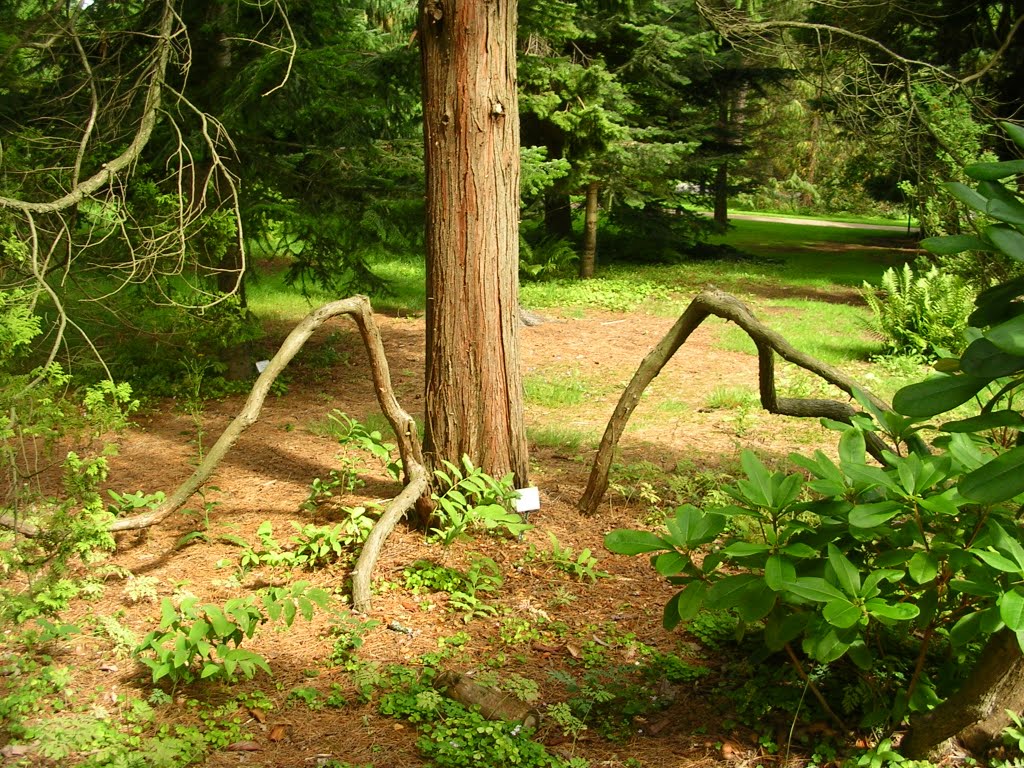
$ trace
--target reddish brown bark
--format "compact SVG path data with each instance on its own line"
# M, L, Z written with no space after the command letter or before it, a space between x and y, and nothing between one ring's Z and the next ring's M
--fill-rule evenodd
M518 349L518 264L519 138L515 48L516 0L421 0L419 34L421 43L427 187L427 327L425 456L435 466L442 460L458 462L463 454L492 474L515 473L517 483L526 484L528 466Z

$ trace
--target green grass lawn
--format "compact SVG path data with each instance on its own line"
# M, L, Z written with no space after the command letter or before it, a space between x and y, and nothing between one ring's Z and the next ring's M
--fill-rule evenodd
M711 241L732 246L750 258L690 261L672 265L612 264L600 267L598 277L584 282L573 277L541 282L524 282L521 287L521 300L527 308L598 309L623 312L639 311L677 317L697 293L710 283L747 301L766 324L782 333L793 345L834 365L866 359L880 349L867 330L868 311L860 302L856 291L864 281L878 283L884 270L912 257L914 241L886 232L769 222L737 221L728 233ZM371 263L371 269L387 283L387 291L371 297L377 311L417 314L423 311L425 303L425 273L422 259L406 257ZM316 289L303 298L294 287L285 286L280 274L264 274L249 290L250 305L259 316L294 322L315 306L340 297ZM724 348L753 353L753 345L738 328L724 328L720 341Z

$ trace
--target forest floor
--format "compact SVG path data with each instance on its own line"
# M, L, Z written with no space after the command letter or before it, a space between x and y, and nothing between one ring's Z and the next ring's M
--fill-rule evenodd
M756 402L756 357L715 346L725 323L710 320L696 332L650 387L626 430L609 494L596 517L584 518L574 508L586 483L590 461L616 400L643 357L675 321L671 317L591 311L545 311L546 323L520 331L531 443L531 482L540 488L541 507L528 518L533 527L520 541L477 533L446 550L404 525L395 530L376 569L372 612L355 655L361 665L420 667L422 654L437 653L441 639L456 636L462 648L444 664L487 680L535 681L538 710L579 697L662 653L694 671L692 681L646 678L637 684L649 694L647 711L598 715L598 695L587 729L568 736L548 717L536 735L555 755L583 757L593 766L681 768L718 764L750 766L782 763L790 722L770 715L743 718L743 683L733 678L736 660L716 650L709 635L662 629L662 608L674 589L654 573L646 559L612 556L601 543L610 529L656 524L666 510L684 500L699 502L737 470L740 448L753 448L769 465L783 466L790 451L832 450L835 436L813 421L766 415ZM153 690L149 670L132 660L90 617L110 616L139 639L160 622L160 599L189 593L218 604L266 585L307 579L339 596L347 595L348 566L341 564L312 572L259 569L235 578L240 550L222 535L256 542L256 529L267 520L281 543L293 534L291 522L324 524L337 519L340 507L387 501L400 490L371 457L343 448L323 429L332 408L364 421L379 413L359 335L348 319L335 319L317 334L287 372L287 392L268 399L259 421L244 434L221 465L204 497L213 504L206 524L200 515L177 515L150 531L120 535L114 563L151 585L141 600L124 580L111 579L99 599L77 602L62 619L90 628L50 653L74 672L66 697L114 713ZM259 690L266 705L240 709L240 739L209 755L204 765L295 768L328 764L399 768L423 765L416 725L378 714L375 694L365 701L333 648L353 619L340 597L335 608L284 629L267 624L244 646L264 656L274 673L230 685L208 681L173 690L174 702L159 707L158 723L196 722L198 709L181 706L191 699L213 704ZM111 459L110 485L121 491L169 491L193 471L199 453L198 422L207 448L239 410L243 397L208 402L197 421L172 401L157 403L136 417L136 426L114 437L119 453ZM467 621L450 610L446 593L414 593L404 586L403 568L423 558L464 570L476 554L494 559L504 582L487 601L496 612ZM422 411L424 324L422 317L378 316L398 399L414 415ZM358 458L361 487L310 512L301 508L314 478L326 478L342 454ZM604 577L576 580L537 554L551 551L552 536L575 556L589 549ZM288 328L271 329L263 350L268 358ZM210 538L176 549L178 539L198 529ZM573 402L542 394L548 384ZM817 385L804 382L795 388L818 395ZM782 382L800 379L782 370ZM790 765L804 749L795 744Z

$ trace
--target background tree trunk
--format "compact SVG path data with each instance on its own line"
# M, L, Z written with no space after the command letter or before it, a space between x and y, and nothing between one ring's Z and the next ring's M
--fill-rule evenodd
M597 181L591 181L587 189L585 211L583 248L579 268L579 278L590 278L594 276L596 265L597 233L598 217L598 199L599 185Z
M421 44L427 193L426 215L427 262L425 456L429 466L444 460L458 462L463 454L495 476L513 471L518 485L526 485L528 466L518 349L518 270L519 136L515 41L516 0L421 0L419 30Z
M714 192L714 205L713 220L719 230L723 232L727 230L729 222L728 209L728 182L729 178L728 161L723 159L716 169Z

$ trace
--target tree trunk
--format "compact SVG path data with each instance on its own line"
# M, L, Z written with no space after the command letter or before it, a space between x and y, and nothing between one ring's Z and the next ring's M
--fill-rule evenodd
M587 189L585 211L583 247L579 268L579 277L586 279L594 276L596 263L598 212L598 197L599 185L597 181L591 181Z
M714 214L713 219L718 228L722 231L726 230L728 226L728 161L723 159L717 167L716 172L714 191Z
M818 163L818 139L820 132L820 115L816 110L813 114L809 140L809 154L805 181L812 186L816 183L816 179ZM810 191L804 191L801 197L801 204L806 211L815 203Z
M463 454L495 476L513 472L518 485L526 485L528 468L518 346L518 269L519 135L515 45L516 0L421 0L419 27L422 62L427 201L426 214L427 265L425 459L434 468L443 460L458 462Z
M1024 712L1024 657L1015 634L1004 628L990 638L964 685L953 695L932 711L911 719L909 731L901 743L900 752L909 758L924 758L941 749L948 740L954 738L976 756L981 757L996 744L1002 731L1010 722L1004 711Z

